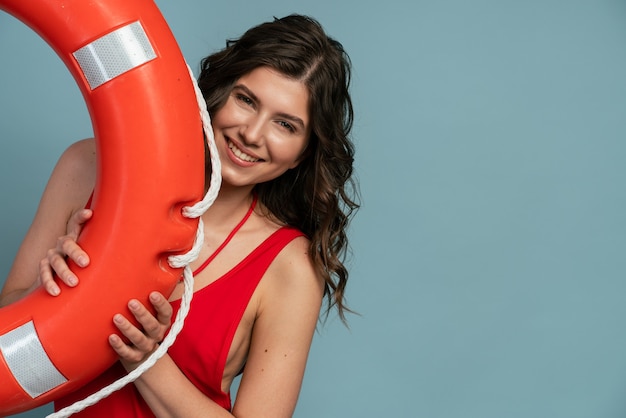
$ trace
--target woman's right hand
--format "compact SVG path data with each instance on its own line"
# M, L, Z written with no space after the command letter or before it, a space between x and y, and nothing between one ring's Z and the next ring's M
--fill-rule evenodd
M92 209L81 209L74 212L67 223L66 235L59 237L55 248L49 249L45 258L40 261L39 272L39 281L45 290L51 295L56 296L60 294L60 288L55 279L55 273L58 278L68 286L73 287L78 284L78 278L75 273L70 270L67 261L67 257L80 267L86 267L89 263L89 255L77 244L77 240L86 222L92 217L93 213Z

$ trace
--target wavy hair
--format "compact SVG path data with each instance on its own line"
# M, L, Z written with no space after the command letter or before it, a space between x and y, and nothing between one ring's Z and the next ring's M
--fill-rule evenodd
M324 279L327 303L326 316L334 306L345 323L345 312L350 311L345 304L345 289L348 278L348 271L344 264L348 247L347 228L351 217L358 206L358 191L353 176L354 147L349 137L353 122L353 108L349 92L351 65L349 57L340 43L326 35L321 25L309 16L291 15L249 29L241 38L227 41L226 48L202 60L198 82L212 116L224 105L236 81L241 77L259 67L269 67L292 79L300 81L308 88L310 99L311 134L303 159L297 166L275 179L255 186L259 199L277 220L299 229L309 237L311 258L317 271Z

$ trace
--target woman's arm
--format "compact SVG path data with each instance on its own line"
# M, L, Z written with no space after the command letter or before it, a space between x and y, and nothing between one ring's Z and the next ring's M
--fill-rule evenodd
M295 409L303 378L309 351L319 316L323 294L323 280L316 275L308 253L309 243L305 238L298 238L288 245L279 255L268 271L268 276L261 283L262 296L258 315L254 325L249 355L242 378L233 410L233 414L238 417L291 417Z
M0 306L4 306L23 297L39 285L39 279L40 261L45 258L49 249L56 246L58 238L65 235L68 221L77 210L81 209L93 189L95 182L95 146L92 140L84 140L71 145L62 155L55 167L44 191L33 221L24 238L19 248L0 295ZM50 294L58 293L58 288L54 281L50 281L46 288ZM67 277L63 280L70 286L75 285Z

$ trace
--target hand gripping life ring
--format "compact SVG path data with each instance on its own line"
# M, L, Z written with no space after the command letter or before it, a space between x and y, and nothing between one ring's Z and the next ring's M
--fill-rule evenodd
M97 153L97 178L93 199L94 215L82 233L78 243L91 255L91 265L80 271L80 284L75 288L64 288L59 297L52 297L40 289L22 300L0 309L0 415L17 413L47 403L84 385L114 363L116 356L106 340L114 330L112 314L126 311L126 303L133 297L148 303L148 293L154 289L169 295L182 273L167 264L168 255L187 251L193 243L198 223L181 215L182 207L201 200L204 186L204 137L192 80L175 39L153 0L118 0L96 1L74 0L0 0L0 8L25 23L50 44L72 73L85 99L93 124Z

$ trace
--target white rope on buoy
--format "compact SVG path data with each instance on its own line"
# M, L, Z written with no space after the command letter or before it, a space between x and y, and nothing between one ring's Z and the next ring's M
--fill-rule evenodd
M194 276L189 264L197 259L203 244L204 236L204 228L202 219L199 219L195 240L192 248L188 253L169 257L168 262L172 268L184 268L183 275L184 290L181 300L181 304L174 322L165 338L155 351L141 364L137 368L121 378L84 399L47 416L47 418L65 418L94 404L116 391L133 382L156 363L169 349L182 329L184 321L189 311L191 301L193 294ZM213 203L217 197L221 183L221 167L210 119L205 101L190 68L188 68L194 87L204 130L209 149L212 170L209 188L203 199L192 206L184 207L182 213L186 218L200 218Z

